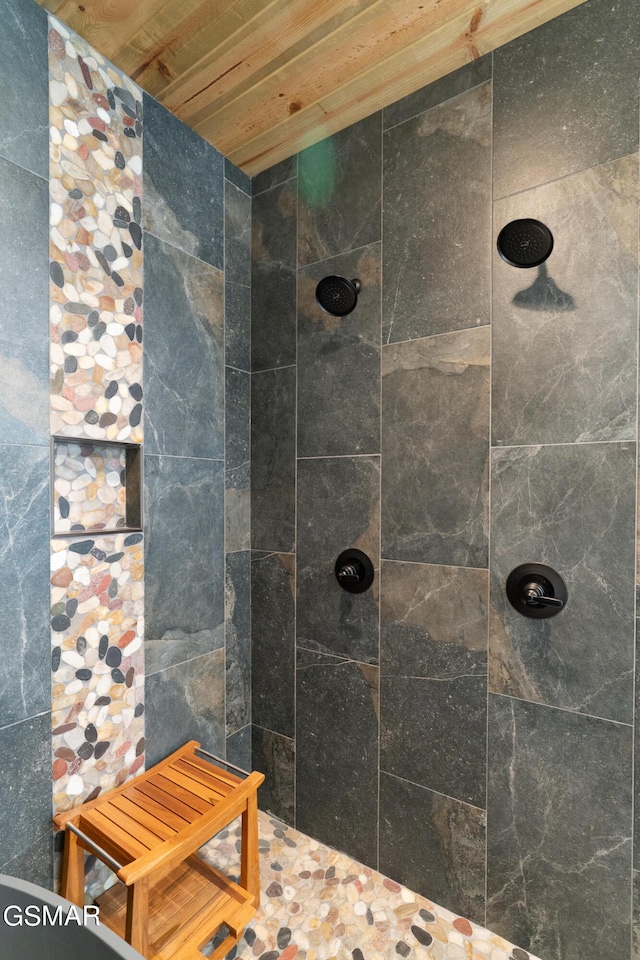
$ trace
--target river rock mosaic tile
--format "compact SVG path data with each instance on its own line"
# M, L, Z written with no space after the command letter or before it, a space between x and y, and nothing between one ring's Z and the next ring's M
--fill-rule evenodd
M51 433L99 440L142 441L142 233L141 222L142 174L142 105L140 89L53 17L49 21L50 215Z
M53 795L54 811L61 811L96 797L104 790L119 786L128 777L143 769L145 743L143 733L143 538L141 532L97 538L52 541L51 576Z
M353 859L260 812L259 817L259 844L262 903L253 921L248 925L238 946L227 957L243 960L407 960L538 960L533 954L514 946L499 936L445 909ZM239 870L239 820L235 822L201 849L200 855L223 872L237 877ZM212 952L213 944L203 951Z
M63 442L54 443L53 471L54 477L54 533L110 532L117 528L140 528L139 480L140 476L137 449L121 445Z

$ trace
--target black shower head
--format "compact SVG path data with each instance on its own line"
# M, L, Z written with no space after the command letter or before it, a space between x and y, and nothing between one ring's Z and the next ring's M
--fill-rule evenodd
M511 266L522 268L528 268L538 266L548 258L553 249L553 235L547 226L537 220L526 218L512 221L502 228L497 241L498 251L502 259Z
M356 279L350 281L340 276L329 276L322 279L316 287L316 301L323 311L334 316L345 316L352 312L356 305L361 286L360 280Z

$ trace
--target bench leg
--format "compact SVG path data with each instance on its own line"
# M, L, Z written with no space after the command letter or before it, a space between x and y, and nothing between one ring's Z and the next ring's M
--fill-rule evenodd
M260 882L258 840L258 818L257 793L255 792L247 799L247 806L242 816L241 886L253 895L256 909L260 906Z
M62 896L78 906L84 907L84 850L80 844L77 836L68 829L65 833L61 891Z
M143 877L127 889L127 907L125 936L128 943L141 954L146 957L149 951L148 934L149 906L149 884L148 877Z

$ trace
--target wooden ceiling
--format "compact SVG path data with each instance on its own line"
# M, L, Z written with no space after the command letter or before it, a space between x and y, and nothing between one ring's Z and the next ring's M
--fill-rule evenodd
M238 166L252 175L364 117L566 11L586 0L38 0Z

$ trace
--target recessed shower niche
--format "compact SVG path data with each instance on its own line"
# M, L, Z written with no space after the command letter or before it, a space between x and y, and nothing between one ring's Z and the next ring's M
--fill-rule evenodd
M52 446L53 501L52 506L53 536L66 536L89 533L107 533L141 530L141 449L140 445L111 442L98 442L54 437Z

